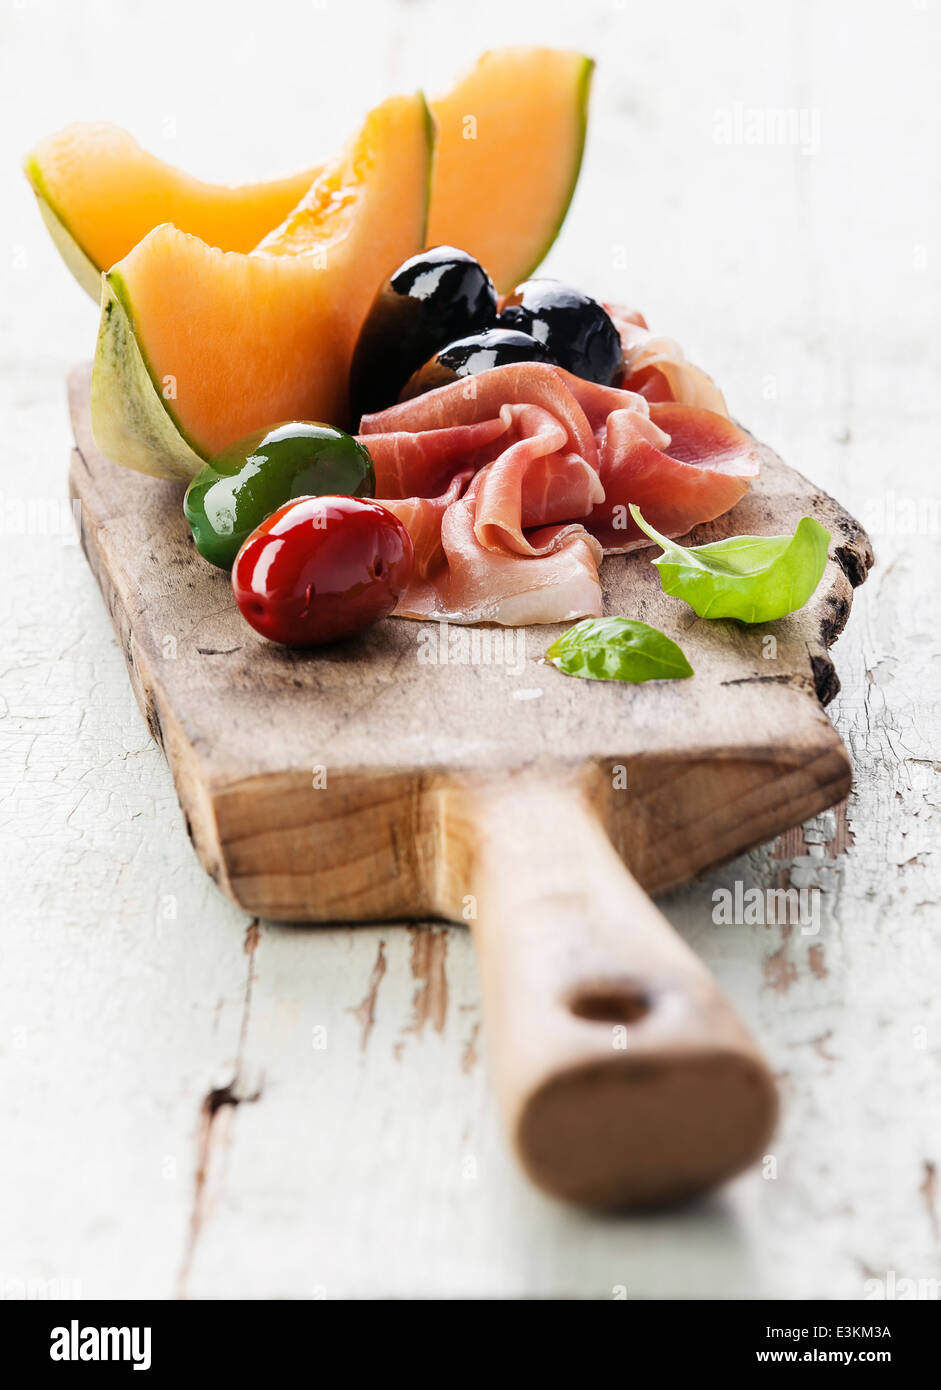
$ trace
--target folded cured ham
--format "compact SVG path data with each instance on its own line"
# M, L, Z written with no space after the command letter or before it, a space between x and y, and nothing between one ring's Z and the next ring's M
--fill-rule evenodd
M626 387L601 387L548 364L528 363L499 367L458 381L362 419L360 436L375 464L378 497L410 531L416 556L413 580L396 608L396 616L519 625L567 621L603 612L598 567L605 552L622 552L650 543L631 520L628 505L635 502L656 529L675 537L727 511L743 495L760 466L753 440L729 420L715 385L665 340L632 339L633 333L650 335L638 317L616 313L625 353Z
M650 332L642 315L617 305L607 304L606 308L619 333L624 361L624 384L652 401L680 403L704 408L723 415L728 414L723 395L710 377L701 369L689 362L676 340Z

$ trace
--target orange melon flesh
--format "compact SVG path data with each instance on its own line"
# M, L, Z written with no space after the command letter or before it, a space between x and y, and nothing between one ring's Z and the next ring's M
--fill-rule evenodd
M154 409L166 411L194 452L206 458L253 430L287 419L314 419L342 425L346 421L348 366L358 332L379 283L391 269L424 245L433 130L423 97L392 98L370 114L349 150L321 174L295 212L251 254L224 252L168 224L153 229L107 276L93 387L93 421L100 446L119 461L160 473L159 460L151 468L141 461L127 432L136 430L146 444ZM122 309L154 387L153 399L141 399L140 383L128 367L129 346L117 323ZM109 292L118 303L109 309Z
M592 62L579 53L541 48L499 49L484 55L470 75L432 107L441 132L428 235L429 244L451 243L471 251L487 266L500 290L508 290L531 273L545 255L560 228L577 179L583 148ZM100 272L124 258L153 227L168 221L218 249L248 252L282 223L322 170L317 167L274 182L231 187L200 182L143 151L128 133L109 124L77 123L41 142L26 159L25 168L53 240L73 275L97 301Z
M507 292L529 276L544 257L560 229L577 181L584 145L593 60L575 52L542 48L508 48L485 53L470 74L447 96L430 104L438 127L438 148L429 219L428 244L452 244L472 253L488 269L498 290Z
M101 271L121 260L155 226L167 221L223 250L247 252L296 205L320 171L315 167L276 181L237 186L214 185L195 179L144 151L126 131L106 123L76 123L40 142L25 162L26 173L38 197L45 201L83 253Z

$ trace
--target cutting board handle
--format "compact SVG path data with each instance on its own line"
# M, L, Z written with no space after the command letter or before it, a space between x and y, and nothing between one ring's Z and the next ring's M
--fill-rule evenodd
M464 791L459 815L449 819L463 850L451 862L472 886L461 898L475 938L481 977L487 1040L499 1103L523 1165L536 1184L555 1196L602 1208L674 1203L712 1187L761 1157L774 1126L777 1104L774 1081L756 1045L700 960L673 930L625 868L602 824L603 797L595 784L575 778L563 784L515 774L504 782Z

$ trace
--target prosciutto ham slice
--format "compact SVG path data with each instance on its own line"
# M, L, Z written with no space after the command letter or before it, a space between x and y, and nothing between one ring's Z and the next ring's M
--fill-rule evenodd
M446 563L431 576L413 581L394 612L399 617L445 619L453 623L491 622L509 626L568 621L587 616L601 616L602 598L598 570L603 555L602 546L577 523L535 528L527 532L523 548L512 550L487 546L480 540L475 522L475 497L470 494L445 507L441 523L441 546Z
M609 415L600 449L599 472L606 499L585 521L608 553L628 551L651 544L630 516L629 503L635 503L653 527L671 538L685 535L692 526L725 513L739 501L760 469L754 441L723 415L695 407L672 404L650 404L648 417L633 410L618 410Z
M649 543L631 520L627 504L635 501L656 528L675 537L733 507L759 469L754 442L722 413L694 404L652 400L639 390L595 385L547 364L529 363L502 367L451 384L362 419L359 438L374 459L378 497L409 529L417 557L413 579L396 610L396 616L517 625L560 622L602 614L602 598L598 570L604 551L624 551Z
M434 498L414 497L402 499L385 499L382 504L395 514L409 532L414 554L412 587L424 581L430 581L449 563L442 542L442 528L445 515L451 505L457 502L475 474L472 468L455 475L445 492Z
M642 395L650 402L669 402L701 408L726 416L728 412L722 393L709 376L687 360L680 346L675 340L650 332L642 315L618 305L606 304L605 308L614 322L620 336L624 362L624 386Z

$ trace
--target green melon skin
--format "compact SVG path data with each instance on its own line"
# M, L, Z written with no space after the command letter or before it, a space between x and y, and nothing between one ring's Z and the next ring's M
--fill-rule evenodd
M200 452L187 436L175 414L172 399L165 399L138 341L130 295L119 271L115 269L100 274L100 321L92 374L91 397L91 422L96 444L103 454L121 465L155 477L189 484L206 465L209 455ZM423 204L420 215L422 243L427 229L436 125L420 92L423 105L426 167Z
M33 158L26 158L23 167L35 195L40 213L55 246L67 267L82 288L97 302L100 297L100 271L72 235L59 215L48 195L39 166Z
M157 389L138 344L131 319L121 297L127 294L120 276L114 271L101 274L101 313L91 384L91 421L96 444L103 454L124 466L155 477L189 483L207 461L188 444Z

